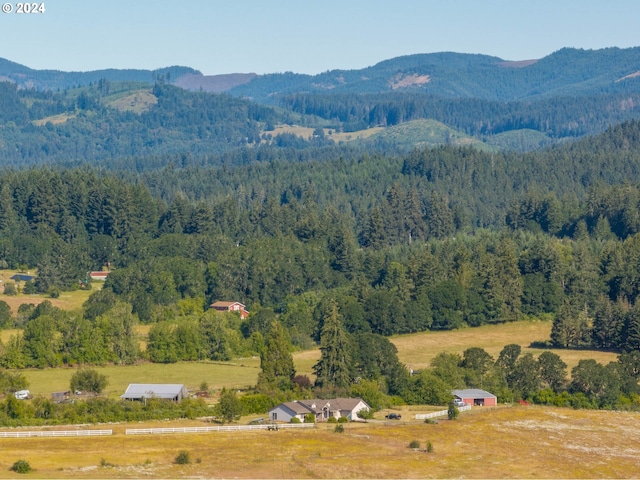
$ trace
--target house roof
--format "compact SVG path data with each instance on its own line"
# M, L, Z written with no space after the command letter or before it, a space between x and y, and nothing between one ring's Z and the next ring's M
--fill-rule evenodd
M332 409L348 410L351 411L355 408L361 403L363 403L368 406L361 398L339 398L331 400L331 405Z
M93 271L89 272L89 275L93 277L106 277L108 276L110 272L106 271Z
M171 399L179 396L182 392L186 392L186 389L183 384L129 384L124 394L119 397L122 398L131 399L154 398Z
M245 308L245 305L239 302L227 301L217 301L212 304L211 305L212 308L220 307L222 308L226 308L235 305L239 305Z
M298 415L302 414L303 415L313 412L308 406L301 402L291 401L293 402L286 402L278 406L282 407L287 408L295 414Z
M480 389L464 389L460 390L452 390L452 394L460 398L497 398L496 396L484 390Z
M274 408L284 407L292 411L297 415L302 414L313 413L320 414L326 405L332 411L353 411L361 402L367 405L361 398L337 398L328 400L318 399L308 399L284 403Z

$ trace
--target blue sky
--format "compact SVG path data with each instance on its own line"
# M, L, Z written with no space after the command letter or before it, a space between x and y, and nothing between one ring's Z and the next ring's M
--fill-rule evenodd
M592 48L640 46L638 23L640 16L640 0L414 0L314 0L229 1L205 0L44 0L45 14L0 14L0 56L33 68L83 71L107 68L136 68L151 69L173 65L191 66L207 74L242 72L268 73L277 72L318 73L326 70L363 68L392 57L409 54L447 51L490 54L510 61L540 58L563 47ZM18 2L0 0L15 8Z

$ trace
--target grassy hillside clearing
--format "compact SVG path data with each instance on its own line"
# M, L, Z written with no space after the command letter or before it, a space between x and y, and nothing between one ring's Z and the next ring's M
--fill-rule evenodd
M369 137L368 141L384 140L408 148L424 148L428 146L446 145L467 146L472 146L480 150L495 150L483 142L447 126L440 122L430 119L419 119L388 127L383 129L378 133Z
M330 139L338 143L365 139L383 131L384 127L375 127L373 128L351 132L336 132L334 129L324 128L324 134ZM312 138L315 128L295 125L277 125L273 131L264 131L260 133L270 134L274 137L280 134L287 133L292 134L307 140Z
M504 346L511 343L519 344L524 352L530 352L537 356L545 349L529 348L532 342L548 340L551 327L551 322L533 321L523 321L511 323L470 328L453 331L429 332L392 337L391 341L397 346L400 361L414 370L427 368L434 357L441 352L453 352L461 354L468 348L478 346L483 348L496 359ZM173 364L159 364L143 363L132 366L113 366L95 367L98 371L108 377L109 383L105 394L114 397L123 393L129 383L183 383L191 390L196 390L203 381L207 382L210 388L219 391L222 387L242 389L256 384L261 362L258 357L239 359L229 362L184 362ZM66 390L75 368L57 368L53 369L27 369L21 371L28 380L32 393L48 396L51 392ZM592 358L603 364L616 360L618 354L600 351L553 349L567 363L569 372L582 359ZM313 366L321 356L318 349L293 353L297 372L313 378ZM143 348L149 325L139 325L137 329ZM16 330L1 331L1 340L5 343Z
M11 308L13 315L17 314L18 308L21 304L32 304L37 305L43 301L48 300L55 306L67 311L79 310L91 294L97 290L101 289L104 282L100 281L95 281L91 283L92 289L88 290L62 291L59 298L51 298L47 295L33 294L4 295L4 284L10 282L15 282L9 278L17 273L25 273L14 270L0 270L0 299L8 304ZM24 282L20 282L15 284L22 289ZM35 275L35 271L25 272L29 275Z
M431 361L438 353L445 352L462 353L470 347L479 347L483 348L496 359L505 345L512 344L519 344L522 348L522 353L530 352L536 357L546 349L529 347L533 342L544 342L549 340L552 325L551 321L521 321L511 323L488 325L451 331L428 332L392 337L391 340L397 348L400 361L412 369L421 369L429 366ZM617 360L617 354L603 351L588 350L553 349L554 353L558 354L568 366L569 371L582 359L593 359L604 364Z
M405 417L399 422L390 422L380 419L364 424L347 424L343 434L334 433L334 425L322 424L311 430L293 430L139 436L124 436L125 425L101 426L114 429L114 436L97 438L57 438L1 439L0 478L16 478L8 469L17 459L26 459L36 471L30 475L39 478L242 478L633 478L640 469L640 431L633 426L640 420L638 413L594 411L531 407L502 407L495 409L478 408L462 414L457 421L442 420L434 426ZM204 424L193 421L136 424L135 429L150 426L191 426ZM193 464L178 465L173 462L180 450L189 451ZM420 443L420 449L408 448L413 439ZM425 446L429 440L434 450L428 454Z
M120 111L130 111L138 114L150 110L158 101L157 97L149 90L142 90L123 96L114 96L114 98L109 98L106 104Z

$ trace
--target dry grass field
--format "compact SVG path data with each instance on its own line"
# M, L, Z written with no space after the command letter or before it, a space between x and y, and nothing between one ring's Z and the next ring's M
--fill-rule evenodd
M496 359L505 345L514 343L522 346L522 353L530 352L536 357L545 350L529 346L534 342L549 341L552 323L543 321L521 321L511 323L492 325L487 325L475 328L469 328L451 331L427 332L394 337L390 339L397 348L400 361L409 367L415 369L421 369L429 366L432 359L441 352L457 353L461 354L469 347L482 347ZM576 350L554 349L553 352L559 355L568 366L569 371L582 359L594 359L604 364L617 360L617 353L588 350Z
M91 294L97 290L102 288L103 282L98 281L92 283L92 290L78 290L67 292L61 292L60 298L50 298L44 295L32 294L5 295L3 284L9 282L14 282L9 278L18 272L15 270L0 270L0 300L4 301L10 306L14 316L21 304L32 304L37 305L43 301L48 300L55 306L65 310L79 310ZM24 287L24 282L20 282L20 287ZM28 274L36 274L32 272Z
M635 426L640 420L640 414L516 406L491 409L478 407L470 412L463 412L457 421L440 420L436 425L426 424L404 414L402 422L388 422L380 419L364 424L347 424L343 434L335 433L333 425L321 424L310 430L292 430L140 436L124 436L125 425L108 425L101 428L113 428L115 434L110 437L46 439L0 439L0 478L16 478L8 469L17 459L26 459L35 470L25 478L350 478L637 478L640 473L640 431ZM173 463L180 450L188 451L192 460L188 466ZM198 424L191 421L166 423L173 426ZM413 439L420 443L420 449L408 448ZM433 452L426 452L427 441L432 443Z
M327 137L338 143L342 142L346 142L364 139L376 134L384 130L384 127L375 127L367 129L353 132L335 132L335 130L324 128L324 132ZM313 137L314 128L288 125L279 125L272 131L262 133L269 133L274 136L284 133L289 133L308 140Z

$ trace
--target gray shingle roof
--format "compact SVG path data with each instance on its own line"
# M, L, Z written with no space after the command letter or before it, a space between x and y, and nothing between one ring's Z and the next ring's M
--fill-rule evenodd
M124 394L119 397L121 398L132 399L153 398L172 399L180 395L183 390L186 394L186 389L183 384L130 384Z
M497 398L496 396L484 390L480 389L464 389L460 390L452 390L452 394L461 398Z

